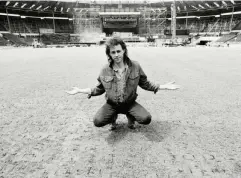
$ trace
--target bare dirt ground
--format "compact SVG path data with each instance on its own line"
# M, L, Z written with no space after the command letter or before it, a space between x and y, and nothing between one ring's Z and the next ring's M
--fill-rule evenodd
M95 128L91 119L99 107L105 102L104 96L88 98L82 94L71 96L63 92L74 86L82 88L94 86L100 69L106 62L104 48L89 48L39 49L8 49L0 50L0 178L50 178L54 177L85 178L190 178L202 177L231 178L241 177L241 94L241 56L240 49L226 48L128 48L131 59L139 61L150 80L162 83L174 81L183 87L177 91L161 91L155 95L151 92L138 89L138 102L147 108L153 116L151 124L147 126L137 125L137 130L131 130L126 127L127 120L124 115L119 115L118 121L119 125L117 131L109 131L109 126L101 128Z

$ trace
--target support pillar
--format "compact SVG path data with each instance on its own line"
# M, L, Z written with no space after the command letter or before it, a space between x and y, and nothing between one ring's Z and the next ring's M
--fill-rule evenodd
M233 15L234 10L234 6L233 6L231 19L230 22L229 30L231 33L232 27Z
M6 7L7 20L8 22L9 32L12 33L12 31L10 21L8 14L8 11Z
M53 18L53 23L54 33L56 33L55 26L54 13L55 12L52 12Z
M187 31L188 23L188 18L187 18L186 19L186 29ZM188 11L186 16L186 17L188 17Z
M172 41L175 42L176 40L176 9L175 0L174 0L172 5L171 6L171 10L172 8L171 13L171 23L172 37Z

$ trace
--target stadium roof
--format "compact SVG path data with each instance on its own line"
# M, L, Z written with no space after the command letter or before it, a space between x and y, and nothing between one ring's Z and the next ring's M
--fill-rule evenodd
M39 1L0 1L0 9L5 9L5 8L17 10L28 11L36 11L40 13L46 12L65 13L73 13L76 8L87 8L94 7L109 6L107 7L113 6L117 8L119 4L120 5L132 8L139 6L143 7L144 6L154 8L167 8L168 11L170 11L171 5L173 2L173 0L59 0L55 0L43 1L37 0ZM236 10L241 10L241 1L229 0L206 0L208 1L201 0L197 1L183 0L175 0L177 11L177 13L197 12L197 13L216 10L219 10L223 12L231 12L234 6Z

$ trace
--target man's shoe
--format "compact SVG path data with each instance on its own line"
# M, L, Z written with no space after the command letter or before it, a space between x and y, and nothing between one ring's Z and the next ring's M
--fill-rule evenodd
M128 125L128 128L132 129L136 129L135 124L131 124L133 125Z
M127 116L128 122L128 128L133 129L135 129L135 122L134 117L133 117L129 115Z
M117 129L117 124L115 123L116 124L112 123L110 129L112 131Z
M115 115L113 118L111 125L110 131L111 130L116 130L117 128L117 123L116 122L118 115Z

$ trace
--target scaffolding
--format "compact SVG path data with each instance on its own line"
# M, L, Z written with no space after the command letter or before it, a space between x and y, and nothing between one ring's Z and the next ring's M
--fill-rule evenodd
M143 35L164 35L164 31L166 27L167 15L167 8L165 7L159 8L161 7L151 7L151 5L147 3L144 7L140 7L124 9L115 7L102 6L98 6L90 4L90 8L75 8L74 11L73 21L74 25L74 30L76 34L79 34L89 32L96 32L101 33L107 24L105 24L106 21L102 19L98 12L114 12L118 13L125 12L129 12L130 14L127 18L125 26L119 23L117 19L113 27L113 29L116 24L116 28L122 27L123 28L136 28L138 34ZM135 17L135 23L131 21L130 22L131 12L140 12L140 15ZM124 21L120 14L121 21ZM132 23L129 26L128 23Z
M167 13L167 9L165 8L159 8L144 6L143 8L139 8L137 9L141 14L139 18L139 34L156 35L163 35L166 27L166 23L167 17L166 19Z
M101 33L102 31L102 24L101 20L99 16L99 12L97 8L75 8L74 11L73 24L74 22L74 31L76 34L87 33Z

